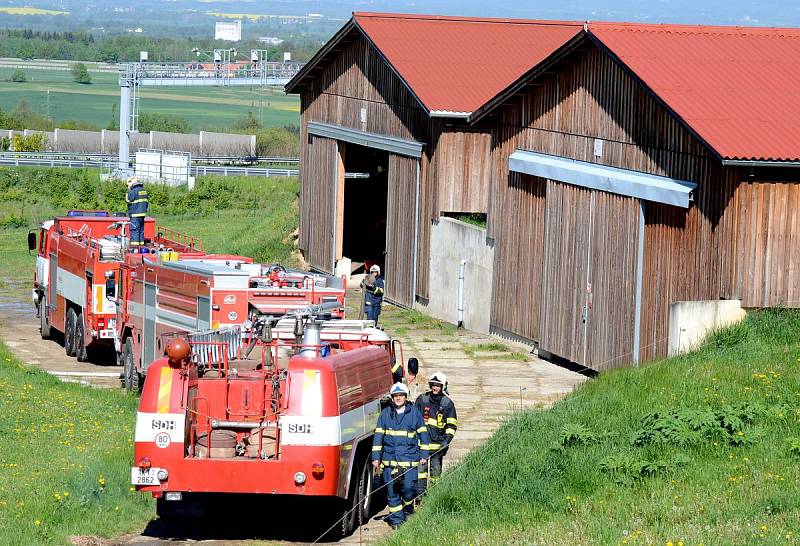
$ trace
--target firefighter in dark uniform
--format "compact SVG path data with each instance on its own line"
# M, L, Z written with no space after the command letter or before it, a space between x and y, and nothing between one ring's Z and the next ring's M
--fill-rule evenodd
M418 474L417 495L424 493L429 483L434 484L439 478L442 472L443 458L457 430L457 415L455 405L446 393L447 383L446 375L442 372L436 372L429 378L429 391L419 396L414 404L420 412L427 427L430 439L429 448L430 454L427 465L421 465Z
M126 197L126 201L128 209L128 215L130 222L130 246L132 252L138 252L139 248L144 244L144 225L149 203L147 190L145 190L142 183L135 177L130 177L127 181L128 191Z
M362 281L361 286L364 291L364 309L367 319L374 321L375 325L377 326L384 294L384 281L380 274L380 267L377 265L371 265L369 274Z
M409 391L404 383L395 383L390 390L392 403L381 411L374 434L372 453L372 462L375 469L382 468L382 482L387 485L388 508L389 512L386 521L395 529L413 513L418 466L425 463L428 455L427 446L429 442L428 430L418 410L407 400Z

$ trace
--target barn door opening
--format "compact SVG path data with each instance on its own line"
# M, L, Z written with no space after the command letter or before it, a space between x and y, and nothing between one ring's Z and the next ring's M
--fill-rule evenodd
M380 265L382 272L385 268L388 183L389 173L389 152L350 143L339 142L339 147L343 170L343 195L338 199L337 210L338 224L342 227L337 233L337 259L344 257L349 258L353 264L353 272L361 272L363 267L367 271L372 264Z

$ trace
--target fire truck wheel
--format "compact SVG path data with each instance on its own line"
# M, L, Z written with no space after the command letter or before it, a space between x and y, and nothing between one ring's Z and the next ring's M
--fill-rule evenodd
M359 515L358 526L363 525L368 522L372 514L373 484L373 469L369 456L366 462L363 466L357 490L357 497L359 505Z
M64 347L66 355L70 357L75 356L76 328L77 320L77 316L73 308L69 308L66 314L66 317L64 331Z
M42 296L39 301L40 332L41 338L46 340L51 338L51 327L49 322L47 309L48 305L47 296Z
M75 340L75 355L78 361L83 362L88 361L87 349L85 345L85 330L82 312L79 312L76 317Z
M140 390L140 376L136 369L134 361L134 352L133 339L129 336L125 342L123 348L124 379L123 380L125 388L130 391L137 392Z

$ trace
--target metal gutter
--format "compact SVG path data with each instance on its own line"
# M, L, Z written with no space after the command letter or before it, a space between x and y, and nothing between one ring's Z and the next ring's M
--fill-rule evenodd
M342 126L314 121L309 121L307 125L308 134L347 142L363 146L380 149L408 157L420 158L422 154L423 143L412 140L398 138L376 133L372 133Z
M763 160L726 160L722 159L722 166L762 167L800 167L800 161L785 161Z
M614 167L518 149L509 156L509 170L533 176L588 188L666 204L679 207L688 208L692 200L692 193L697 187L696 183Z

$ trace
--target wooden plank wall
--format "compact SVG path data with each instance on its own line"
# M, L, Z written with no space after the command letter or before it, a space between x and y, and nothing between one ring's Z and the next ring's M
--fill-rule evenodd
M734 286L735 297L741 298L744 307L800 307L800 185L792 182L764 182L747 180L738 185L736 192L736 262Z
M467 130L449 128L441 133L432 158L437 169L433 174L436 178L439 189L439 212L463 212L488 213L488 195L490 175L490 156L491 134L486 130Z
M640 212L639 200L600 191L594 191L592 205L592 224L589 281L591 285L591 294L589 298L585 364L597 371L612 368L632 361L633 356L635 317L637 259Z
M549 74L538 79L536 86L510 100L492 119L492 183L490 191L489 236L496 238L497 248L511 248L502 238L512 236L523 237L526 221L504 213L520 195L508 173L508 155L519 148L694 181L700 185L695 202L689 210L650 204L646 205L645 270L643 287L642 346L644 359L667 354L668 303L684 299L717 299L733 292L733 239L734 217L722 213L732 198L735 186L735 172L724 169L698 140L612 60L592 45L567 58ZM526 330L499 310L509 305L523 311L502 293L494 290L492 326L527 337ZM495 288L512 282L513 264L520 263L523 248L513 252L498 252L495 256ZM519 301L529 301L536 286L520 286ZM603 139L602 158L594 158L595 139Z
M389 160L387 222L387 251L385 259L385 296L388 301L406 307L411 307L414 301L413 294L414 247L416 195L417 159L390 153Z
M541 290L533 289L542 285L542 273L541 254L534 250L543 246L544 240L546 180L517 173L510 173L508 190L500 196L505 200L502 206L504 222L498 224L499 233L495 245L495 266L493 278L493 293L491 314L493 327L530 339L539 339L541 296ZM509 269L500 271L497 264Z
M546 198L545 238L542 247L529 249L530 253L538 254L543 267L541 293L541 306L528 312L539 312L541 326L538 338L542 349L575 362L583 363L583 351L585 339L582 312L587 299L588 261L590 250L590 213L592 192L584 188L555 182L548 180Z
M304 193L306 206L304 215L307 256L309 264L319 270L333 274L336 190L337 184L338 149L336 140L312 136L309 146L306 174L301 188Z

